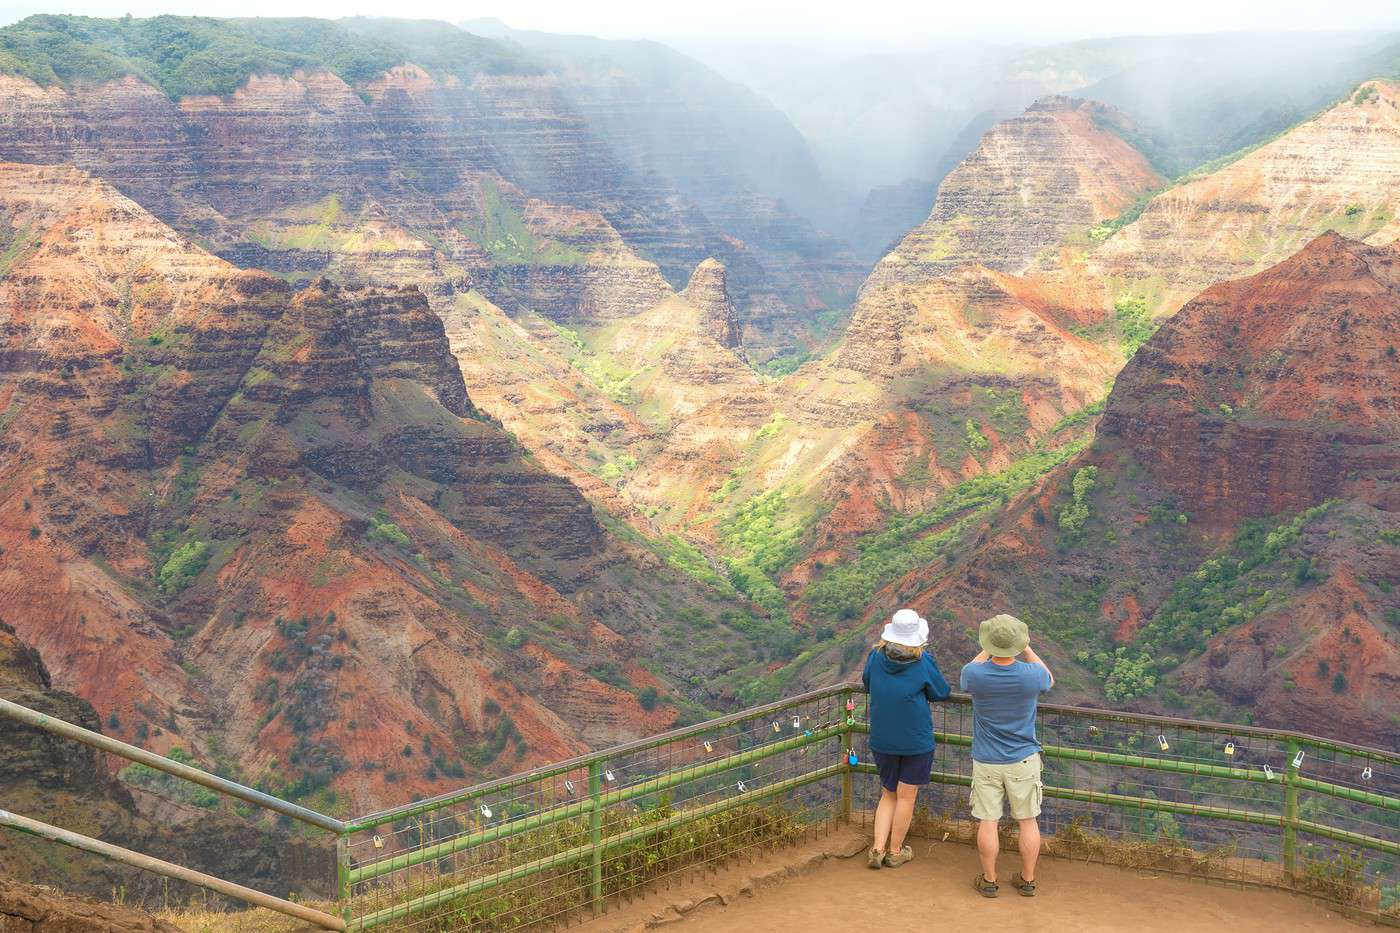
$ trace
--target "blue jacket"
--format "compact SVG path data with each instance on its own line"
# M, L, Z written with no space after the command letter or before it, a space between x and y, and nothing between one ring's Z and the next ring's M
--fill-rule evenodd
M927 649L917 661L895 662L878 650L872 650L867 660L862 678L869 700L870 733L869 742L870 751L894 755L920 755L934 751L935 743L928 703L947 699L952 691Z

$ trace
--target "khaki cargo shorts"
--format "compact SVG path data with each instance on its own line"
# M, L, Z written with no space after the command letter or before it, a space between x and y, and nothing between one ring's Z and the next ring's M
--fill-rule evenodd
M1036 753L1020 762L1005 764L991 764L973 761L971 800L972 817L978 820L998 820L1003 816L1004 801L1009 802L1011 816L1017 820L1033 819L1041 815L1043 788L1041 777L1042 763L1040 754Z

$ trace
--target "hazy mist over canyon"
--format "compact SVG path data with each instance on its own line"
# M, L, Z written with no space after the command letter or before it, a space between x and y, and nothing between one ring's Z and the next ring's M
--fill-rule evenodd
M1400 741L1400 15L1390 3L1078 4L1059 11L1025 1L949 11L913 4L722 3L676 12L653 4L351 7L253 3L0 10L0 695L313 807L358 813L504 776L853 677L890 612L909 605L928 618L933 649L956 671L982 618L1008 610L1028 621L1066 703L1307 731L1390 749ZM16 731L22 754L0 763L0 807L89 817L89 829L265 885L325 867L271 825L256 858L232 859L206 839L243 815L95 755L69 764L30 732ZM102 893L117 877L47 860L0 834L0 871Z

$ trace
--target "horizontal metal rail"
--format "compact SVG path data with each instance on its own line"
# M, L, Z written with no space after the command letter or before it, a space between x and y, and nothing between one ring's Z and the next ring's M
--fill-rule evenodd
M0 697L0 713L30 726L89 745L100 750L152 768L330 832L339 833L346 831L346 824L341 821L223 778L39 712Z
M712 720L612 747L518 774L478 784L462 789L353 819L344 824L343 831L352 833L381 826L394 821L471 800L491 793L495 793L584 769L590 765L668 744L682 739L700 736L708 731L764 717L800 704L861 688L859 684L844 683L823 688Z
M840 775L847 770L847 765L834 765L761 788L751 789L742 795L680 812L670 817L607 837L597 844L586 844L486 876L423 895L398 905L368 914L352 921L350 928L356 930L373 928L464 897L480 893L549 869L578 862L589 858L597 851L607 852L632 842L764 799L783 794L803 786Z
M0 825L26 834L56 842L144 870L197 885L254 906L272 910L329 930L346 930L345 920L310 907L270 895L190 869L5 811L0 809Z
M748 765L775 755L840 736L849 730L843 725L814 731L811 735L801 735L715 760L664 774L658 777L602 794L599 798L581 801L453 840L446 841L351 870L347 880L353 884L439 858L489 842L516 835L569 819L580 817L592 811L665 791L684 784Z
M1125 767L1133 767L1159 771L1259 783L1281 783L1282 775L1277 773L1272 777L1263 770L1218 765L1145 755L1100 751L1063 746L1044 745L1041 750L1044 757ZM1400 799L1373 792L1303 777L1291 769L1285 772L1298 789L1356 802L1383 809L1400 812ZM966 747L971 746L971 736L935 731L936 740L948 745ZM858 733L869 733L869 724L857 723L849 729Z

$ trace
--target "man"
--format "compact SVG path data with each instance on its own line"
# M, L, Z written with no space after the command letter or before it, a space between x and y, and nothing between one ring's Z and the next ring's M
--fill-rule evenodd
M1038 697L1052 687L1055 679L1040 657L1030 648L1027 625L1014 617L1002 613L981 623L979 638L982 651L961 670L960 687L973 699L972 784L971 802L973 818L979 821L977 838L982 871L973 886L985 897L997 897L998 889L996 864L999 851L998 827L1005 801L1020 827L1019 844L1022 869L1010 882L1023 897L1036 895L1035 871L1040 848L1040 834L1037 819L1042 809L1041 749L1035 730Z

